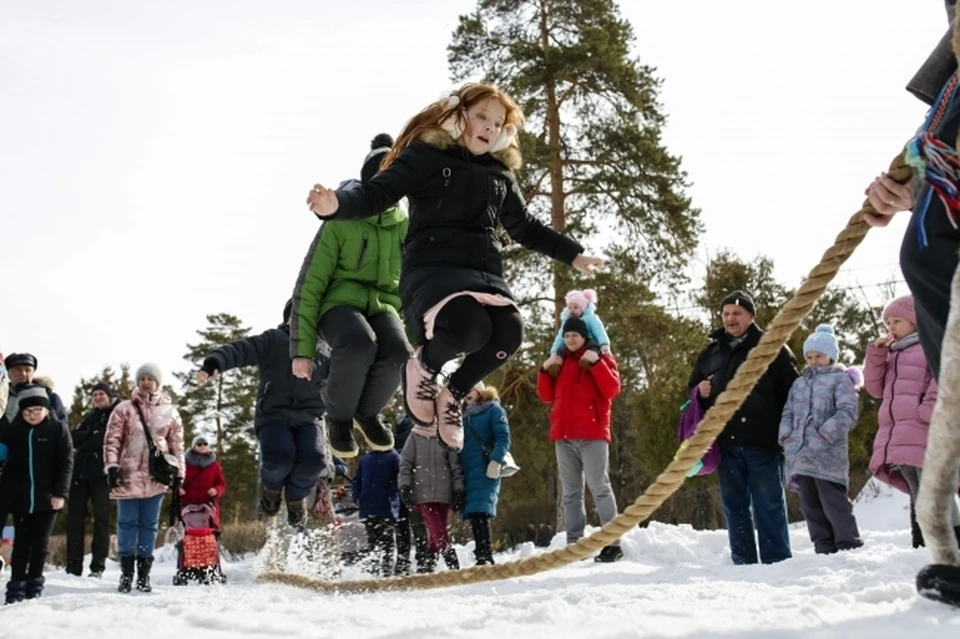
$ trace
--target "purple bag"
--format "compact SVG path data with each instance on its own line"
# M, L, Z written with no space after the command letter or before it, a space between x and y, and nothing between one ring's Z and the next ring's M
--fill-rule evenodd
M704 413L697 397L698 391L696 385L691 392L690 400L685 404L681 418L678 425L678 441L682 443L692 436L703 417ZM697 472L690 474L698 476L707 475L715 472L720 462L721 457L718 442L714 441L701 460L702 465Z

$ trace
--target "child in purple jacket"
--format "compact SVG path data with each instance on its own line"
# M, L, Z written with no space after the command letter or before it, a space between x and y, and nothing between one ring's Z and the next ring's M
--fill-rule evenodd
M832 327L826 324L818 326L803 344L807 367L793 384L783 411L778 439L786 454L786 473L789 486L800 493L801 507L816 554L828 554L863 546L851 504L846 495L849 479L848 433L856 425L859 415L859 401L857 387L860 380L859 371L838 364L839 346Z

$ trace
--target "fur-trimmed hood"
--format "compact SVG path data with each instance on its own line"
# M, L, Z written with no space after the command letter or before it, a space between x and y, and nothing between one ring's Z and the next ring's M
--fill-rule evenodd
M39 375L35 375L33 379L33 383L42 385L46 387L50 392L55 390L54 382L50 377Z
M441 150L447 150L458 143L451 137L449 133L442 128L438 126L425 132L420 135L419 139L425 143ZM518 149L511 146L501 151L488 154L511 171L517 171L522 165L522 157Z

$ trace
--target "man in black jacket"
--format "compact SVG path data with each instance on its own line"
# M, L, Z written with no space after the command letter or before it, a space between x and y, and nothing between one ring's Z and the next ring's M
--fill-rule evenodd
M291 300L286 303L283 314L284 323L278 327L217 348L204 361L201 369L197 374L197 383L201 385L230 369L256 365L260 372L259 388L255 416L255 427L261 450L261 497L259 506L262 514L269 517L276 516L285 498L290 525L301 525L307 517L306 497L316 488L318 476L326 467L325 457L324 404L321 391L329 366L329 346L319 340L314 370L310 379L300 379L293 375L289 350L290 334L289 324L292 304Z
M718 439L722 455L718 475L722 505L727 525L732 557L735 564L754 564L758 562L757 543L754 533L754 520L759 538L759 560L765 563L774 563L791 557L784 490L782 457L778 439L778 430L783 408L794 380L799 376L792 353L784 347L737 412L727 424ZM753 347L759 342L764 332L754 323L755 308L751 296L735 290L722 301L723 327L711 334L712 342L700 353L689 381L689 389L697 387L700 404L707 410L724 390Z
M84 550L85 524L88 503L92 502L94 522L90 576L100 578L104 571L109 547L110 491L103 465L103 442L107 423L111 414L118 403L109 384L102 382L93 387L91 398L94 409L85 416L79 426L71 433L74 449L74 464L71 489L71 496L67 516L67 573L81 576Z

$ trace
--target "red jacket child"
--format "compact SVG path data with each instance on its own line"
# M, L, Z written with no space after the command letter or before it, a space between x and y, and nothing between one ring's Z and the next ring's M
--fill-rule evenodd
M185 476L181 489L181 507L193 504L203 504L212 502L215 507L215 519L219 528L219 500L225 492L226 486L222 468L214 453L210 451L208 441L202 436L196 436L192 448L185 454L186 470Z
M615 360L608 354L597 356L597 352L582 347L573 353L567 350L555 379L547 370L541 369L538 375L538 392L542 401L552 404L550 436L551 441L566 440L611 440L610 427L611 403L620 392L621 386L618 368ZM588 352L587 358L580 359Z

